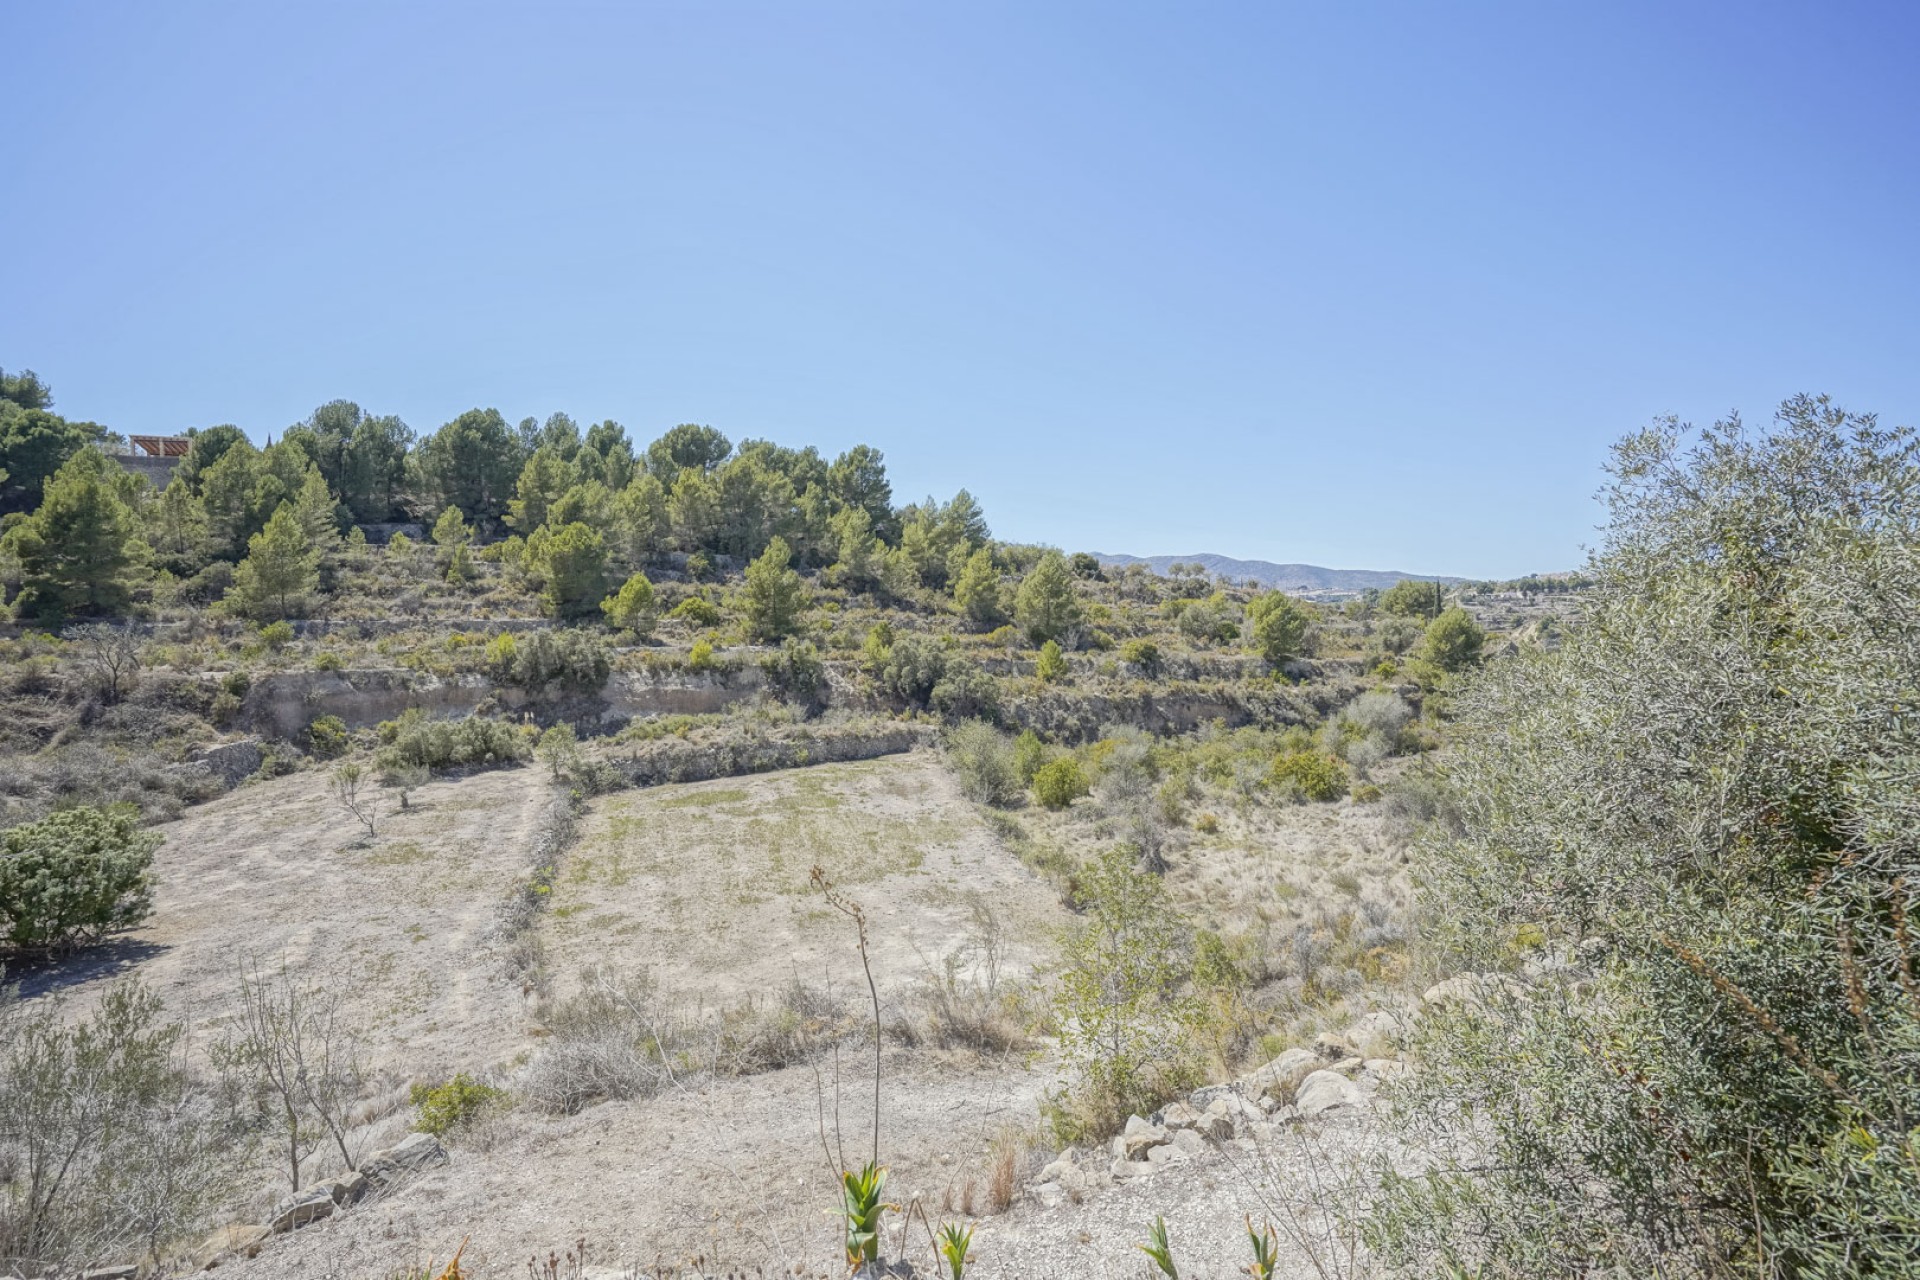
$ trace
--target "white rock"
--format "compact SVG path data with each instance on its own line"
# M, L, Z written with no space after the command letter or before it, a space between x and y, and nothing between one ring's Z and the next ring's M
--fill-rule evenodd
M1364 1104L1364 1095L1352 1081L1334 1071L1322 1070L1311 1073L1300 1083L1295 1096L1295 1105L1302 1116L1313 1117L1335 1108L1360 1106Z
M1321 1058L1311 1050L1293 1047L1242 1079L1239 1084L1246 1097L1257 1098L1269 1095L1284 1097L1290 1096L1301 1079L1322 1066Z
M266 1225L269 1232L276 1234L296 1229L331 1216L337 1207L332 1190L326 1183L298 1193L279 1203L273 1210Z
M1172 1139L1171 1148L1188 1155L1198 1155L1207 1151L1210 1144L1197 1130L1190 1128L1174 1131Z

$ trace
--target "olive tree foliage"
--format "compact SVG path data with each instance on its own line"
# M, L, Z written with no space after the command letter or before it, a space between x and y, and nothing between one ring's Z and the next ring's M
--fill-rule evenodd
M110 986L83 1018L52 997L27 1003L0 989L0 1170L0 1260L29 1274L77 1274L81 1265L134 1252L152 1253L186 1233L225 1188L215 1174L226 1144L218 1113L206 1091L196 1088L181 1055L181 1027L163 1020L159 998L135 981Z
M1606 547L1594 558L1595 600L1559 650L1496 663L1462 692L1449 821L1423 849L1419 873L1431 940L1442 958L1483 975L1533 960L1522 981L1482 976L1480 994L1425 1018L1416 1048L1422 1064L1397 1114L1437 1160L1428 1174L1389 1178L1368 1229L1383 1257L1416 1273L1559 1276L1618 1273L1819 1277L1910 1275L1920 1193L1920 720L1920 453L1912 436L1805 396L1785 403L1771 431L1718 423L1693 442L1671 421L1626 440L1614 452Z
M1062 938L1062 964L1054 1008L1067 1084L1050 1102L1054 1129L1062 1141L1097 1141L1118 1130L1130 1114L1150 1114L1168 1098L1195 1084L1190 1046L1200 1010L1184 989L1192 943L1158 876L1135 869L1133 851L1118 846L1093 861L1080 876L1078 898L1084 915Z

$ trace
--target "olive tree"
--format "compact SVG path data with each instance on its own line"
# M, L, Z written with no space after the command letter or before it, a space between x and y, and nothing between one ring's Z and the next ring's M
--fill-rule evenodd
M1913 932L1920 893L1920 724L1911 711L1920 679L1920 453L1912 436L1805 396L1786 403L1770 431L1716 423L1690 447L1671 421L1622 442L1611 461L1610 520L1590 604L1561 647L1492 664L1462 692L1447 819L1427 841L1418 868L1431 950L1464 974L1423 1021L1416 1048L1421 1063L1397 1115L1434 1161L1423 1174L1388 1177L1368 1231L1385 1260L1420 1274L1571 1275L1595 1272L1823 1277L1909 1275L1920 1196L1920 976Z

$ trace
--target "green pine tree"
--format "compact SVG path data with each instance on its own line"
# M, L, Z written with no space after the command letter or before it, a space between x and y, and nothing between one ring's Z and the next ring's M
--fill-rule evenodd
M119 468L94 448L85 448L74 454L46 483L39 508L6 536L20 567L21 589L15 603L15 616L54 626L72 617L119 616L128 610L133 585L147 557L136 514L121 493Z
M320 555L303 528L293 503L283 503L271 516L264 529L249 540L247 558L236 568L231 596L240 611L256 619L269 620L289 617L303 608L307 598L318 588Z

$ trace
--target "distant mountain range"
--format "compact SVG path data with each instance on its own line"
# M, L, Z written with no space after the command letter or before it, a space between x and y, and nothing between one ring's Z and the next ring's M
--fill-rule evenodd
M1251 579L1265 586L1296 592L1359 592L1370 588L1385 589L1405 579L1456 584L1467 580L1462 578L1391 571L1335 569L1303 564L1283 564L1254 560L1240 560L1212 553L1140 557L1094 552L1094 556L1104 565L1122 566L1142 562L1163 575L1171 564L1201 564L1210 573L1242 581Z

